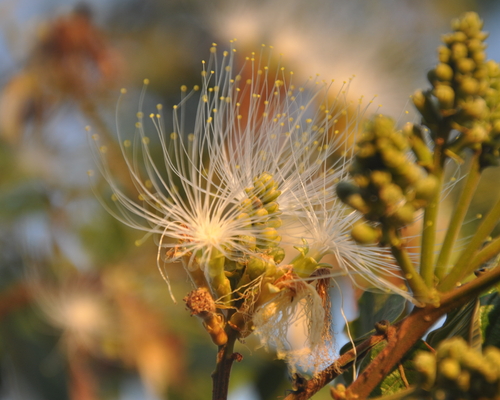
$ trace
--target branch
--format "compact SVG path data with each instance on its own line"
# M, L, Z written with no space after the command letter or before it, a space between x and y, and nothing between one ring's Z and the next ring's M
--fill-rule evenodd
M343 354L328 367L303 384L300 389L291 393L283 399L286 400L303 400L308 399L316 393L327 384L342 373L355 362L356 358L364 354L377 344L386 339L386 332L378 332L371 336L356 347Z
M425 308L415 308L409 316L393 326L388 336L388 344L377 356L350 387L347 391L347 399L355 399L359 400L367 398L372 391L380 382L436 321L444 314L467 303L500 280L500 266L495 268L469 283L453 291L441 295L441 304L438 308L428 304Z
M355 348L339 357L334 363L303 384L300 391L294 392L286 396L284 400L303 400L308 399L316 393L323 387L351 366L356 356L362 354L384 339L388 341L387 345L347 390L348 398L360 400L368 397L371 392L413 346L440 317L454 309L465 304L496 283L500 281L500 267L498 266L492 270L482 275L471 282L453 291L440 296L440 306L428 305L422 308L415 307L412 313L404 319L389 328L385 334L379 333L373 335Z
M233 362L242 360L241 354L233 352L235 343L237 336L237 332L228 327L227 332L228 339L227 343L218 347L216 370L212 374L213 389L212 394L212 400L226 400L228 395L228 390L230 374Z

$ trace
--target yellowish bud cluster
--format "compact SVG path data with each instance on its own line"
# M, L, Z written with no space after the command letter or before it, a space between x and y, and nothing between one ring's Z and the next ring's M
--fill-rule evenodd
M500 350L495 347L487 347L482 354L476 350L472 349L462 338L456 337L441 342L435 355L427 352L418 354L415 360L415 365L420 377L420 387L427 392L433 394L432 398L461 399L498 399L500 395Z
M439 132L438 126L446 125L461 133L455 138L444 138L450 152L456 153L465 148L483 149L482 166L497 164L500 144L500 110L498 106L500 102L500 72L498 64L493 61L486 61L485 42L488 34L482 30L483 23L475 12L468 12L452 23L453 32L442 36L443 45L438 48L439 63L427 74L432 88L426 91L417 91L413 96L413 102L423 118L423 123L429 127L432 132Z
M382 222L384 226L398 228L413 222L415 211L427 205L428 201L433 197L438 189L438 183L435 177L427 174L422 167L408 159L407 154L411 147L417 158L430 164L432 157L422 138L413 133L412 127L406 128L412 133L397 131L393 120L384 116L377 116L367 127L357 145L357 150L355 158L350 170L353 182L341 182L336 186L337 194L342 201L361 212L369 222ZM352 238L361 244L376 243L380 241L382 234L380 229L369 224L363 222L353 227Z

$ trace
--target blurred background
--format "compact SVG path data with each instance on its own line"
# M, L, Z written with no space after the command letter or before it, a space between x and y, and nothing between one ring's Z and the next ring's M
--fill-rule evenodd
M374 98L381 111L405 122L411 115L409 97L416 88L427 88L426 71L434 65L441 34L450 30L450 20L466 11L478 11L490 33L488 56L500 61L500 2L493 0L283 0L278 1L136 0L0 0L0 400L119 400L209 399L216 349L180 300L191 289L180 266L170 266L169 274L178 303L174 304L156 266L156 247L151 239L138 246L134 244L144 236L115 220L100 204L92 190L105 191L106 183L98 180L93 190L86 172L95 167L85 126L100 134L110 145L107 159L118 181L127 173L116 156L115 113L120 88L127 87L130 104L121 106L117 116L122 130L133 132L134 117L144 77L150 80L143 111L150 112L159 101L169 108L180 100L180 85L191 87L200 82L201 60L207 59L212 41L224 49L234 37L240 52L258 51L262 43L275 46L276 54L283 53L283 63L304 79L315 74L341 82L355 75L348 94L354 98ZM231 399L278 399L290 386L285 365L261 349L256 349L257 342L251 338L237 348L245 358L232 369ZM487 208L492 196L479 196L475 204L476 213ZM355 318L356 311L354 306L346 308L351 318ZM314 398L328 398L328 390ZM335 331L341 332L344 326L339 321ZM490 177L499 172L491 168Z

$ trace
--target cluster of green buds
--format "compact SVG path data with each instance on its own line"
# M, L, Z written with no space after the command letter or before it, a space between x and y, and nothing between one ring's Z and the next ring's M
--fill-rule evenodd
M248 197L241 202L241 211L236 217L248 231L248 235L240 235L239 244L247 251L226 248L226 253L231 253L232 257L227 259L221 251L213 250L207 265L210 286L216 295L228 305L233 298L230 294L254 280L264 273L276 270L276 265L282 261L285 255L284 250L279 245L282 239L277 230L281 225L279 205L276 201L281 193L277 184L269 173L263 173L253 179L253 186L244 189Z
M500 350L492 346L486 348L482 354L476 350L472 349L462 338L455 337L442 342L437 349L436 354L425 352L418 354L415 360L415 366L420 379L418 390L406 398L407 400L414 399L438 399L442 400L455 399L498 399L500 395Z
M281 237L277 230L282 224L279 207L277 200L281 193L276 182L270 173L263 173L253 179L253 185L245 189L246 197L240 204L240 211L236 217L242 227L248 230L248 234L241 234L238 239L238 246L231 248L226 244L223 252L213 248L205 267L207 280L201 279L195 279L194 273L202 271L202 268L190 272L198 288L208 288L218 299L219 303L224 303L226 307L239 310L232 314L229 323L233 328L241 332L242 336L251 332L251 326L250 309L255 308L258 300L261 304L280 290L272 285L284 272L281 268L276 267L283 261L285 254L284 249L280 247ZM193 306L199 302L199 290L192 292L185 300L193 315L203 317L206 329L213 337L215 343L221 345L221 329L220 324L224 323L216 319L213 309L197 308ZM202 262L199 257L194 259L194 264ZM190 299L195 295L195 300Z
M279 205L276 201L281 193L271 174L263 173L253 179L253 186L246 188L245 191L248 197L241 204L241 213L236 218L249 221L246 225L251 234L241 236L241 244L248 247L250 256L242 254L241 262L226 260L225 270L228 277L233 280L236 289L259 277L267 271L272 270L282 261L285 255L283 248L279 247L282 239L277 230L281 225Z
M427 74L432 88L426 91L417 91L413 96L413 102L423 118L423 124L429 127L434 140L439 140L442 144L446 143L448 151L457 153L466 148L480 149L485 145L487 149L486 154L498 153L499 144L495 144L500 134L500 111L498 107L500 98L499 85L499 68L497 63L491 60L486 61L485 42L488 34L482 30L483 23L475 12L469 12L452 23L453 32L443 36L443 45L438 48L439 63ZM452 129L459 133L456 137L448 136ZM484 163L492 164L491 156L487 156Z
M358 143L355 159L350 168L351 182L344 181L339 183L336 188L337 194L342 201L362 213L371 224L365 222L355 225L351 233L354 240L363 244L382 242L388 242L384 238L385 230L392 229L398 229L413 222L417 210L427 205L428 201L433 197L438 189L438 181L434 176L428 175L426 170L409 158L409 150L413 149L414 153L418 159L428 160L431 156L428 149L424 146L419 146L418 131L409 126L404 132L396 130L394 121L388 117L379 115L373 121L369 122Z
M277 200L281 193L276 182L270 174L265 172L254 178L252 186L245 189L247 197L241 204L241 212L237 218L247 220L247 226L252 235L241 235L241 243L249 247L250 252L242 257L240 262L226 260L225 270L226 275L231 281L234 288L242 294L246 293L239 304L239 311L234 314L229 322L232 327L240 332L243 337L252 331L252 323L248 316L248 311L276 294L279 290L271 284L282 275L283 271L277 267L285 257L285 250L280 246L281 238L277 230L282 224L279 207ZM263 277L255 285L251 283L260 277Z

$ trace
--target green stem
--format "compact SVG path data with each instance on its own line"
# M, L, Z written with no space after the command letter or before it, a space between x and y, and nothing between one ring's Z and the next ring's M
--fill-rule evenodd
M472 272L481 267L481 265L488 261L500 253L500 236L499 236L479 251L471 261L468 267L468 271Z
M460 255L457 262L438 287L438 290L445 292L449 291L463 280L467 276L478 266L471 263L474 257L480 253L480 249L483 244L497 224L500 218L500 199L485 217L469 243Z
M436 239L436 229L440 198L441 196L441 190L438 190L425 209L424 214L422 234L420 269L420 274L427 287L434 287L434 254ZM434 152L434 169L433 174L439 181L438 188L442 188L443 175L442 164L442 147L436 145Z
M398 233L393 232L389 234L390 240L391 251L403 273L406 281L413 292L415 299L424 303L428 302L431 298L429 289L422 277L418 273L411 260L408 253L404 247Z
M463 187L450 221L446 234L437 262L435 272L436 276L439 280L443 279L445 273L448 268L448 265L453 248L458 236L466 214L468 210L473 196L480 178L479 159L480 152L475 152L470 162L469 169L465 184Z

